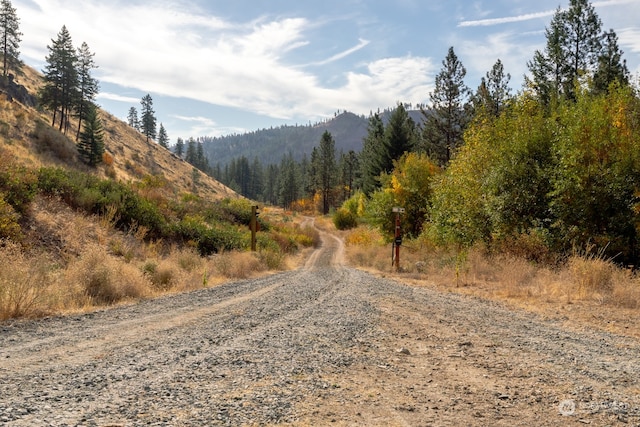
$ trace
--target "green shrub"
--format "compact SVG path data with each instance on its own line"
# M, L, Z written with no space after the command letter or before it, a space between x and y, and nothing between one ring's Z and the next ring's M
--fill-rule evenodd
M11 205L4 200L4 194L0 192L0 239L6 238L14 241L19 239L21 235L21 228L18 222L19 216L12 207Z
M344 208L338 208L333 215L333 222L338 230L346 230L354 228L358 225L357 216L352 212Z

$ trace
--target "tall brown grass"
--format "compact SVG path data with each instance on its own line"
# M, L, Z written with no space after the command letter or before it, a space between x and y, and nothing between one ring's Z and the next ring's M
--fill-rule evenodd
M455 251L435 247L422 240L408 241L401 248L399 277L422 280L453 288L460 287L466 292L477 293L495 298L528 301L532 304L541 303L569 304L581 301L603 306L630 309L640 308L640 278L636 273L617 265L611 260L592 254L573 254L564 262L548 264L531 261L529 256L500 253L489 253L481 248L474 248L461 255ZM346 233L347 258L352 265L387 273L395 273L391 260L391 245L383 242L377 231L363 226Z

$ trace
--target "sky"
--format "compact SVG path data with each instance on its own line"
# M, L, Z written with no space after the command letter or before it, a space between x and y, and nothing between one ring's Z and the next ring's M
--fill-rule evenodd
M567 8L569 0L264 0L11 0L20 20L22 61L42 72L49 47L65 24L76 48L86 41L98 67L92 73L101 82L97 103L104 109L125 121L131 106L140 111L140 98L150 93L159 126L162 122L172 143L179 137L219 136L253 131L273 126L317 123L345 110L361 115L406 103L428 103L435 79L451 46L466 70L465 84L474 90L499 58L510 75L512 93L520 91L528 63L536 50L543 50L546 41L544 32L557 8ZM640 0L601 0L592 2L605 30L614 29L631 73L636 80L640 72Z

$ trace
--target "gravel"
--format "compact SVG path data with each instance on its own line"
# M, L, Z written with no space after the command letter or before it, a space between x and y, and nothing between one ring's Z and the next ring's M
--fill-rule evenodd
M640 425L640 344L634 339L596 331L568 329L561 324L483 300L407 286L340 265L341 243L325 235L325 244L303 269L86 314L0 324L0 424L10 426L175 426L296 424L374 425L565 425L569 423L603 425Z

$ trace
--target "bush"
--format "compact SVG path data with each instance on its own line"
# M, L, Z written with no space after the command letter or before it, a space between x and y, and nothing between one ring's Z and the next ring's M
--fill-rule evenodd
M19 216L11 206L4 199L4 194L0 192L0 239L6 238L14 241L19 239L21 235L21 228L18 222Z
M334 212L333 219L334 224L338 230L346 230L354 228L358 225L357 216L352 212L344 208L340 208Z
M34 172L22 166L16 165L14 160L7 152L3 151L0 154L0 193L3 193L3 198L18 214L22 215L26 213L37 191L37 178Z

